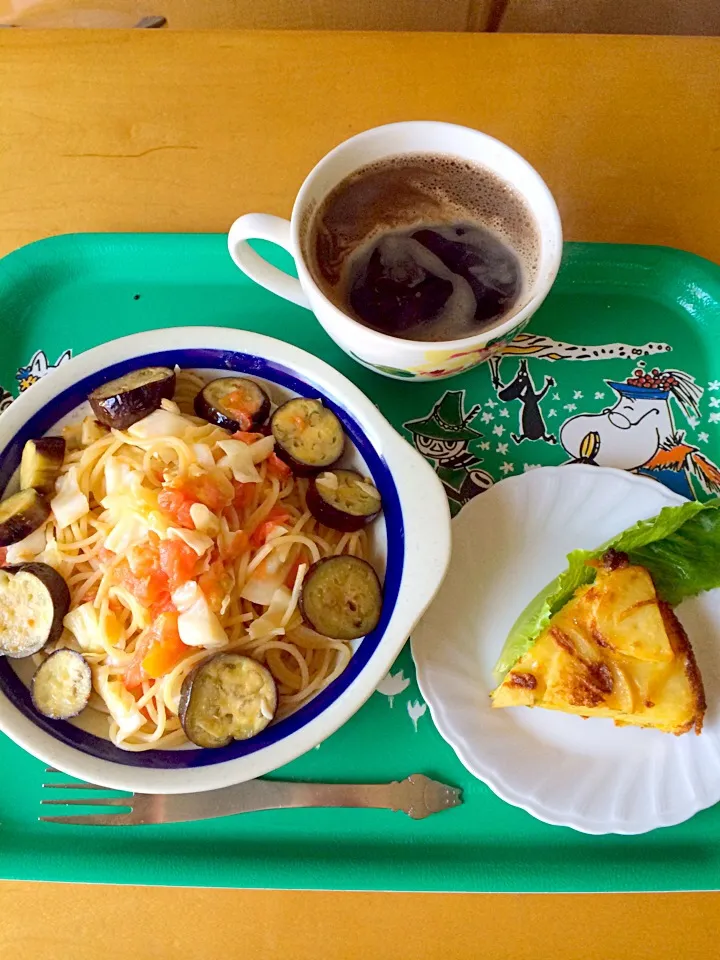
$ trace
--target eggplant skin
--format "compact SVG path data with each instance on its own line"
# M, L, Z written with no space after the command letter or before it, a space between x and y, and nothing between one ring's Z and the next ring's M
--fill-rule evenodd
M315 519L326 526L342 532L355 532L373 521L381 513L382 505L380 495L372 498L359 487L355 492L351 488L358 483L371 487L375 490L374 484L355 471L345 470L328 471L334 475L338 483L339 491L325 488L322 482L323 474L310 479L306 497L307 507ZM358 495L353 499L353 492ZM349 502L354 499L354 503Z
M164 367L151 367L132 372L109 382L91 392L88 398L95 417L100 423L109 428L124 430L159 408L163 399L171 399L175 391L176 375L172 369Z
M33 487L19 492L0 503L0 547L6 547L23 540L45 523L51 512L50 502Z
M274 679L267 668L252 658L236 653L219 653L203 661L194 668L183 681L178 712L183 729L189 740L200 747L213 749L226 746L234 740L249 739L262 731L274 717L277 707L277 691Z
M38 712L50 719L65 720L75 717L87 706L92 690L92 673L89 664L79 652L68 649L60 649L52 653L37 669L32 679L31 692L33 703Z
M197 416L231 432L253 430L265 425L270 412L271 404L269 396L259 384L249 378L237 377L222 377L209 382L196 396L194 402L194 409ZM237 417L236 413L222 401L238 390L244 390L255 398L246 414L247 422L243 423Z
M318 633L333 639L344 640L358 639L370 633L378 624L382 610L382 588L378 577L371 564L360 558L347 555L340 555L319 560L311 566L305 578L300 599L301 613L307 624Z
M55 489L55 485L64 461L66 446L65 439L58 437L46 437L35 440L29 440L24 447L21 461L20 474L20 485L22 490L33 488L43 495L51 495Z
M63 577L47 564L36 562L8 566L0 571L0 654L13 659L21 659L37 653L48 644L57 641L63 632L63 622L70 605L70 591ZM26 614L28 605L32 611L32 623Z
M271 420L272 433L276 443L276 453L293 471L297 476L308 477L327 469L339 461L344 451L345 443L345 433L337 416L318 399L296 397L276 408Z

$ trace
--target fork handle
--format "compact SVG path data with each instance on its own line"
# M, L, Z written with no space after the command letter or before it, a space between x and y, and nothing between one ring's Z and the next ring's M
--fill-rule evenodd
M380 784L337 784L257 780L205 793L146 796L143 813L135 823L182 822L200 819L208 819L264 810L294 808L375 808L404 811L419 819L434 811L427 807L419 810L417 784L412 784L412 777L403 781Z

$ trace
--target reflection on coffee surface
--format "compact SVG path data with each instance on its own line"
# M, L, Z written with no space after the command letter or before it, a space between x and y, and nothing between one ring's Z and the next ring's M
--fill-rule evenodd
M525 201L492 172L462 160L435 154L417 154L393 157L359 169L339 184L316 211L304 238L305 252L316 282L335 305L373 329L406 339L437 341L469 337L496 323L511 311L535 277L539 242L537 228Z

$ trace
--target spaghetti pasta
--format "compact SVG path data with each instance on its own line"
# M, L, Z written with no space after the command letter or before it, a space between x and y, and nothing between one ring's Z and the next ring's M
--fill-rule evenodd
M88 509L68 523L60 521L53 510L45 526L46 546L36 559L51 565L66 578L72 599L62 638L35 656L38 664L56 649L66 647L81 652L92 666L94 691L88 707L107 717L107 736L120 748L131 751L178 747L188 742L178 714L183 681L198 664L220 650L248 655L268 668L278 688L278 718L295 711L343 672L353 654L349 643L322 636L304 624L298 605L306 570L316 561L342 554L365 558L369 550L366 530L345 534L320 524L307 509L308 480L297 477L273 455L273 439L255 434L234 435L193 415L193 400L205 382L197 373L182 370L177 372L174 402L164 400L151 431L138 424L123 431L111 429L84 445L76 432L67 447L59 482L72 472Z

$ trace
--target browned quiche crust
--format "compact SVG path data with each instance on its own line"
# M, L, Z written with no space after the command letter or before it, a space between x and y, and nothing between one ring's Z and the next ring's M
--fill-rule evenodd
M659 598L647 569L629 563L626 555L609 551L599 564L595 583L582 589L554 617L526 654L518 661L492 695L494 706L533 706L573 713L587 718L593 716L612 718L617 725L635 725L655 728L678 735L694 730L701 733L706 703L701 675L688 636L671 607Z

